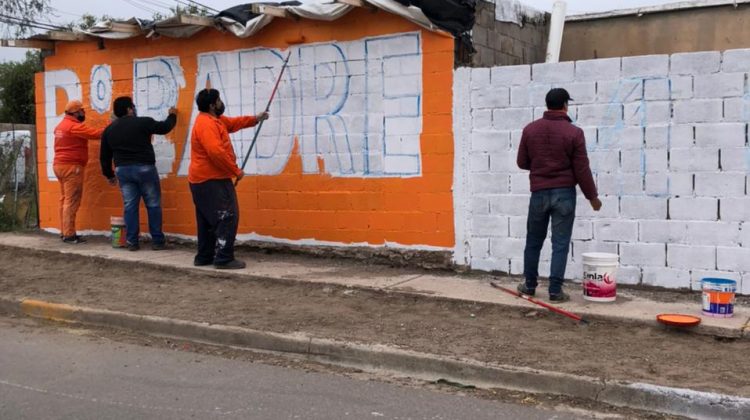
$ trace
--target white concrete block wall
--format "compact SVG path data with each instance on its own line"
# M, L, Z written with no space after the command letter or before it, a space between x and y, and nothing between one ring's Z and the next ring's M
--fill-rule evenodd
M522 128L544 112L544 96L551 87L565 87L574 98L568 114L585 133L592 168L604 206L601 212L593 212L580 192L566 277L580 280L583 253L593 251L618 253L621 259L620 282L675 288L697 288L702 277L717 276L738 280L741 292L750 294L750 150L748 127L750 120L750 94L746 88L750 67L750 49L602 59L560 63L459 70L456 83L470 90L456 99L455 117L467 122L455 134L469 145L463 149L465 166L456 167L456 176L467 188L455 198L463 229L456 238L463 253L455 258L478 269L506 271L522 275L526 215L529 197L527 172L519 170L515 163ZM546 277L551 255L547 239L539 273Z

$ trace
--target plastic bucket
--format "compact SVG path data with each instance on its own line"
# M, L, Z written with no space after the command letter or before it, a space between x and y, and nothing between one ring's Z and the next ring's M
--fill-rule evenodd
M583 296L585 300L597 302L611 302L616 300L616 276L619 265L619 258L617 254L601 253L583 253Z
M126 247L126 232L124 218L120 217L111 217L111 230L112 248L122 248Z
M728 318L733 316L733 310L735 299L735 295L737 283L733 280L716 278L705 278L701 280L702 288L703 315L713 317Z

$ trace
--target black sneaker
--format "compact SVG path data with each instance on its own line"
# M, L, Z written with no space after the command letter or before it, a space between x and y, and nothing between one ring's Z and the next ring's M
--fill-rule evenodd
M549 295L549 300L552 302L557 302L561 303L562 302L566 302L570 300L570 296L567 294L561 291L561 292Z
M517 285L517 291L522 294L529 296L534 296L535 294L535 289L528 289L525 285L524 283Z
M140 248L139 244L136 243L136 244L127 243L127 247L128 251L132 251L132 252L140 250Z
M221 264L214 264L215 269L225 269L227 270L242 269L246 267L246 263L242 261L235 259L227 263Z
M193 265L197 267L199 267L213 265L213 260L207 261L202 261L195 259Z
M152 243L151 248L155 251L159 251L168 249L167 244L163 242L161 243Z
M77 235L72 235L74 236L63 237L62 241L65 243L70 244L78 244L85 243L87 242L85 238L81 236Z

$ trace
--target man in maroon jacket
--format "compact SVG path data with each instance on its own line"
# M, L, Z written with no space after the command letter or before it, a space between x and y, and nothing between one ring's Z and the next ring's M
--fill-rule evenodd
M524 128L516 162L521 169L530 170L531 195L527 223L527 235L524 256L524 269L525 283L518 285L518 291L533 297L537 286L539 258L550 220L552 224L552 256L549 289L549 301L562 302L569 300L569 296L562 291L576 208L576 185L580 185L581 190L595 211L599 211L602 206L589 164L583 131L574 125L567 114L570 97L566 89L556 88L550 90L546 96L547 110L542 118L533 122Z

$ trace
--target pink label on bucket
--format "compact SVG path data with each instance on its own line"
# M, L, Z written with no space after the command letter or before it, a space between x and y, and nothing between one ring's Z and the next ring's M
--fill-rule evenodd
M583 284L584 296L596 298L611 298L616 297L616 282L609 273L599 274L595 272L585 272L584 275Z

